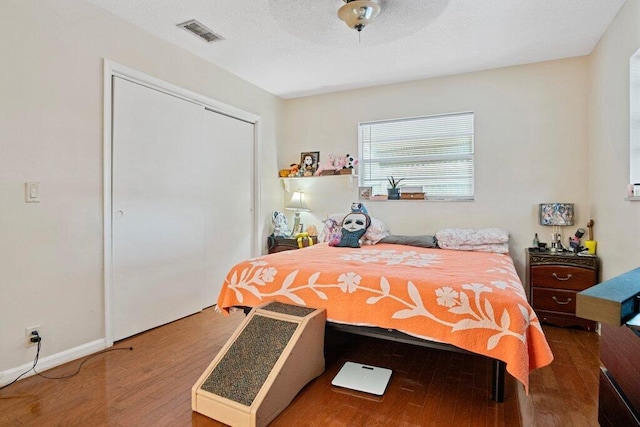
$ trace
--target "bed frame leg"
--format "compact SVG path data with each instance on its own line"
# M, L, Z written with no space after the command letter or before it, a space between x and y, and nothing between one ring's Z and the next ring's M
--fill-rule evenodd
M506 365L504 361L498 360L494 360L492 366L493 364L492 374L493 372L492 383L492 400L498 403L502 403L504 401L505 385L505 369Z

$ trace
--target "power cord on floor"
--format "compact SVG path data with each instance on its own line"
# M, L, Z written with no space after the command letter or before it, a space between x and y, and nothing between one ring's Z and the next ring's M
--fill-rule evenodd
M21 374L11 382L5 385L0 387L0 391L12 385L29 372L32 371L39 376L46 379L57 380L70 378L78 374L84 364L90 359L101 354L113 351L124 350L133 350L133 347L121 347L105 349L85 357L80 364L75 372L71 374L57 377L53 377L47 376L37 371L36 368L38 361L41 348L41 343L42 339L36 331L32 333L34 336L30 338L31 342L37 343L37 351L31 368Z
M41 342L37 340L37 350L32 367L26 371L21 374L11 382L1 387L0 386L0 390L2 390L10 386L16 382L22 377L28 373L32 370L34 370L37 363L38 362L39 354L41 346ZM40 338L39 335L38 338Z

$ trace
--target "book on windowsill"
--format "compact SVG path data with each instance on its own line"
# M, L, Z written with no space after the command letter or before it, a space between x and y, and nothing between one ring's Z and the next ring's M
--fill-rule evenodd
M408 192L410 193L405 192L401 192L400 195L400 199L403 200L424 200L425 198L425 193L423 192Z
M374 195L370 196L370 200L388 200L388 195L383 195L377 194L379 195Z

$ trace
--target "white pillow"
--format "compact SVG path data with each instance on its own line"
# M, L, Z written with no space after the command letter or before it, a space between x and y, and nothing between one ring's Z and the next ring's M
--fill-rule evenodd
M506 230L498 228L466 229L460 228L442 229L436 233L436 237L440 246L442 247L441 243L448 245L481 245L507 243L509 238L509 234Z
M509 251L508 243L481 244L474 245L454 244L450 244L442 243L438 240L438 244L441 249L468 251L490 252L499 253L508 253Z
M383 238L389 235L389 229L385 223L381 220L370 216L371 220L371 224L362 239L362 244L371 245L378 243ZM334 221L341 230L342 222L347 213L341 214L332 214L327 218ZM326 223L319 237L319 242L326 242L329 240L330 228Z
M488 252L505 253L509 253L508 243L509 235L507 231L503 229L497 228L469 229L451 228L453 229L444 229L437 232L436 237L439 247L443 249Z

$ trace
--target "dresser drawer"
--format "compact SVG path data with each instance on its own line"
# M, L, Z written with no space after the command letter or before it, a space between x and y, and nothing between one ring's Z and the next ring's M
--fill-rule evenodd
M597 280L597 275L596 271L585 268L572 266L552 265L542 265L538 266L531 266L531 287L542 287L558 289L566 289L580 291L595 285Z
M601 327L602 331L600 353L601 361L608 371L608 375L615 380L616 386L621 392L634 410L639 418L640 416L640 381L638 381L638 372L640 372L640 337L633 332L628 326L614 326L609 324L603 323Z
M576 300L576 292L563 290L540 288L534 288L532 290L532 304L535 310L544 310L556 312L575 314Z
M619 390L609 377L605 368L601 368L599 385L598 420L601 427L638 426L639 424L629 404L621 394Z

